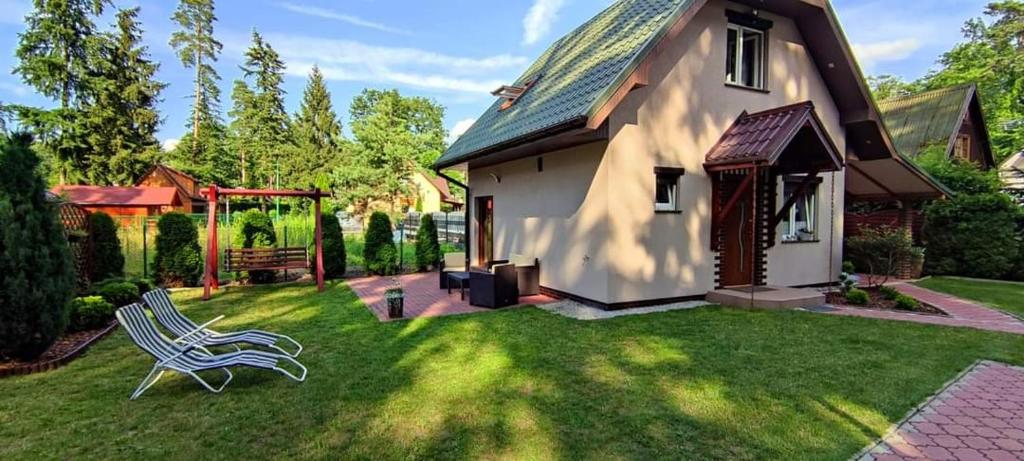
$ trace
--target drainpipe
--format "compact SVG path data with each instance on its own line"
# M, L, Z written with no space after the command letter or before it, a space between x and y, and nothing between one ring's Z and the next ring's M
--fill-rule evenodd
M469 271L471 258L470 255L470 205L472 197L469 186L445 174L439 169L434 169L435 173L440 177L444 179L465 191L464 218L465 260L465 268Z

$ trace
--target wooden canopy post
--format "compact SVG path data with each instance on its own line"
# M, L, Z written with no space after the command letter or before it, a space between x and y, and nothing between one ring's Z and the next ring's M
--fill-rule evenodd
M321 292L324 290L324 277L323 254L322 226L321 205L321 192L319 188L316 188L314 197L315 205L315 244L316 276L318 291Z
M218 259L217 236L217 220L216 216L217 212L218 188L215 184L208 187L207 195L208 200L207 245L207 255L205 268L203 300L208 300L211 295L211 290L218 290Z

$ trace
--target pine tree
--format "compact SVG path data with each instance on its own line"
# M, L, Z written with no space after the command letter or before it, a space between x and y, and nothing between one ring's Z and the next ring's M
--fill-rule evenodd
M322 186L323 179L335 165L340 152L341 140L341 125L333 109L330 93L326 86L323 76L318 67L314 66L310 74L299 111L296 115L292 130L295 139L292 151L282 161L282 174L285 182L289 187L306 188L313 186Z
M180 60L186 69L193 69L195 73L192 111L188 126L192 132L189 141L191 145L191 162L198 163L207 160L201 156L203 152L216 151L215 147L201 145L213 138L204 135L206 130L214 130L223 126L219 113L220 91L217 85L220 78L213 65L222 49L222 44L213 37L214 25L216 19L213 0L181 0L171 19L182 28L172 34L169 44L176 50Z
M235 80L231 96L233 105L229 114L231 118L229 144L236 159L239 173L238 184L244 187L249 187L253 185L251 180L252 162L256 148L255 135L257 119L255 113L255 95L244 80Z
M254 91L252 110L246 113L253 115L249 125L254 129L252 163L254 167L252 173L254 182L264 187L272 187L283 151L291 139L289 117L284 108L284 92L282 88L284 64L277 52L266 42L258 32L253 31L251 48L245 53L246 60L243 67L245 78L254 77L253 85Z
M58 102L58 108L51 110L23 107L16 108L22 123L36 132L59 172L60 182L64 184L82 167L89 149L85 136L87 131L81 126L83 117L79 109L89 99L94 81L92 64L94 60L88 51L96 37L96 27L92 19L102 13L107 0L34 0L33 9L25 18L26 30L19 35L19 43L15 53L19 61L14 70L26 84L34 88L37 92Z

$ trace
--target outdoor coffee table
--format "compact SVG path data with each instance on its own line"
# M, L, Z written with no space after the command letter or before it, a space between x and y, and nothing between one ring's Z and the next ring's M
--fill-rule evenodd
M468 284L470 276L468 272L449 272L447 276L448 278L448 282L447 286L448 294L451 294L452 284L457 281L459 286L460 292L460 300L465 300L465 289Z

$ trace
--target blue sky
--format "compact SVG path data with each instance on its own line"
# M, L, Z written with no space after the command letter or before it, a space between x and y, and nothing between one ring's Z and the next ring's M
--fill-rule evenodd
M230 106L229 95L232 81L241 76L239 64L254 27L281 53L288 66L285 84L288 111L296 112L309 68L316 62L326 74L336 110L347 125L347 105L365 87L397 88L405 94L432 97L447 108L445 126L458 133L492 102L489 90L515 79L551 42L611 4L611 0L507 0L502 2L469 0L392 1L388 0L219 0L216 33L225 46L218 68L222 78L224 111ZM961 40L960 27L966 19L980 15L987 0L832 0L866 74L895 74L911 79L926 73L941 53ZM146 40L153 58L162 64L157 78L169 84L160 108L165 119L158 135L162 142L175 139L185 131L191 74L182 68L167 43L174 26L169 18L176 6L177 0L114 0L119 6L141 6ZM31 0L0 0L0 46L8 51L0 58L0 68L12 69L17 38ZM9 73L0 73L0 102L46 105L50 104Z

